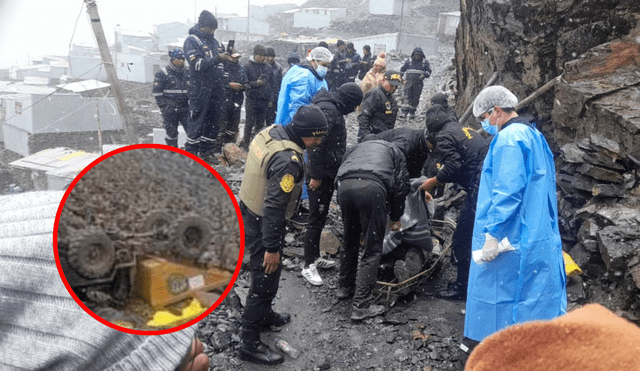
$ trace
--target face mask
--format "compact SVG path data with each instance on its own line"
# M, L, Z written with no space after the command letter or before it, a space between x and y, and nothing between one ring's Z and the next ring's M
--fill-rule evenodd
M481 123L483 129L490 135L496 135L498 132L497 127L493 125L490 124L489 119L490 118L485 118Z
M318 65L316 71L319 76L323 78L326 76L328 69L328 67L322 65Z

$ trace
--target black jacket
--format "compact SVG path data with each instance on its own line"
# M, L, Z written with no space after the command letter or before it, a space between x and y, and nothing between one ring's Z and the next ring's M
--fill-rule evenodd
M264 106L268 103L272 93L271 86L270 86L272 79L272 69L270 65L266 63L257 63L252 56L249 61L243 66L248 82L246 94L247 99L254 101L262 101ZM260 85L259 80L264 81L264 84Z
M364 136L371 133L376 134L386 130L394 129L398 108L397 104L391 93L384 90L380 84L378 86L365 94L361 107L361 112L358 117L358 121L360 130L358 141Z
M468 191L472 190L477 185L478 175L481 170L488 147L487 140L470 127L464 127L458 122L447 114L442 107L435 110L427 112L427 127L435 143L435 149L441 156L441 167L436 176L439 182L446 183L456 183Z
M237 104L241 106L244 100L244 94L243 90L234 90L229 87L228 83L233 82L243 85L247 83L247 78L243 68L239 63L226 62L224 63L225 67L224 70L225 72L224 79L226 83L226 90L228 102L227 103L233 104Z
M372 67L375 60L375 57L370 53L371 54L363 55L362 58L361 63L359 63L359 72L358 77L361 81L363 79L367 73Z
M429 150L425 136L424 129L413 129L402 127L389 130L377 134L378 138L392 143L400 148L404 154L406 159L408 171L411 178L417 178L427 173L423 171L426 161L429 156Z
M273 64L268 64L271 68L271 78L270 82L271 92L271 101L275 104L277 104L278 96L280 89L281 82L283 77L283 70L278 63L274 62Z
M388 142L380 140L372 140L360 143L347 149L336 177L337 182L346 179L368 179L378 184L386 190L389 215L392 221L399 221L404 211L405 199L410 190L410 181L403 152L396 146Z
M313 179L321 179L324 177L335 177L346 149L346 143L347 135L344 117L341 109L342 103L338 101L336 94L322 88L313 98L311 103L317 104L324 114L328 125L328 131L320 145L312 149L307 151L308 159L308 176Z

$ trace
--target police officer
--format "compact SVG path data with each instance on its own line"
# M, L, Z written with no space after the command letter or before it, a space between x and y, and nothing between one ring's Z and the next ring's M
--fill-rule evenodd
M406 82L404 89L404 95L405 101L408 105L402 108L404 114L413 116L416 111L424 84L424 79L430 77L432 72L428 60L427 61L421 47L415 47L410 58L406 60L399 72L406 74L405 78Z
M272 301L276 297L282 267L280 263L284 241L286 220L292 216L299 202L305 170L304 159L304 150L318 145L327 131L327 120L318 106L312 104L300 108L294 116L291 123L285 126L273 125L258 133L250 145L243 180L240 191L240 206L245 228L245 242L248 249L252 279L243 314L242 346L239 351L240 358L253 362L265 364L275 364L283 362L283 356L275 352L260 340L260 331L273 325L282 326L291 320L290 314L273 312Z
M223 61L229 58L227 53L220 53L220 45L214 37L214 33L218 25L217 19L209 11L203 10L199 17L198 23L189 30L189 34L184 43L184 51L189 61L190 73L190 85L188 90L190 117L187 127L187 140L185 148L188 152L195 154L206 160L212 159L214 153L223 103L225 99L225 90L223 85L224 69Z
M165 141L168 146L178 147L178 124L180 123L186 131L189 114L187 91L189 83L189 76L187 68L185 66L185 57L183 51L179 49L174 49L169 51L170 62L156 73L152 90L152 93L156 100L158 107L162 110L163 124L165 131Z
M488 149L488 143L479 133L468 127L463 127L458 121L451 117L442 106L435 104L426 111L426 124L429 134L428 140L434 145L435 149L441 156L441 166L436 176L430 178L424 181L421 189L429 192L437 186L447 183L456 183L466 191L467 195L461 209L458 225L452 237L453 255L457 268L457 277L455 282L437 293L440 298L458 300L466 297L469 274L473 232L472 226L475 219L476 205L481 171L484 159Z
M396 101L393 95L397 87L404 83L399 72L393 70L389 70L384 74L384 78L380 84L365 95L361 107L361 111L358 117L359 128L358 137L358 142L366 135L371 133L376 134L394 128L398 109Z

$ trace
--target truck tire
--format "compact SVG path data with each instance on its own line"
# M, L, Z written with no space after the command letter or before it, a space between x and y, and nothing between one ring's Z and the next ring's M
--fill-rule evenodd
M181 217L172 224L171 234L174 252L180 257L191 259L198 259L204 252L208 250L211 243L211 224L204 220L202 216L192 214Z
M168 211L160 210L156 210L148 213L142 227L142 232L153 232L152 240L153 250L156 251L166 251L170 245L171 241L171 218Z
M104 277L111 273L115 259L115 248L111 239L100 229L93 228L81 232L78 236L72 238L67 251L67 258L69 265L83 277L88 279L92 279Z

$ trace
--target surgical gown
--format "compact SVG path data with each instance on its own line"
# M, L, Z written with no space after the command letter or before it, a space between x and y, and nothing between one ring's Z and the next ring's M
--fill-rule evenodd
M524 119L517 117L507 122L492 141L482 169L474 228L472 250L481 250L485 242L485 232L501 240L506 237L516 250L500 253L495 260L478 264L472 260L468 288L464 333L465 337L478 341L510 325L527 321L550 319L566 313L566 281L558 223L555 168L551 151L542 134Z

